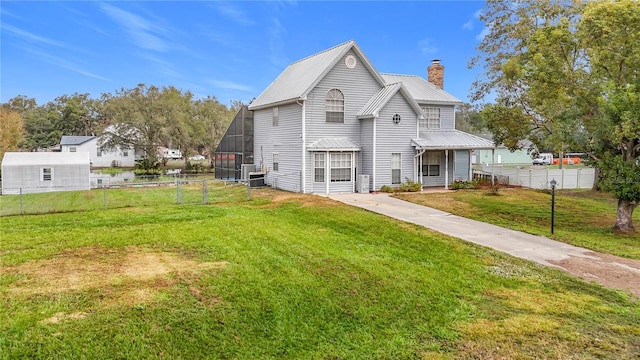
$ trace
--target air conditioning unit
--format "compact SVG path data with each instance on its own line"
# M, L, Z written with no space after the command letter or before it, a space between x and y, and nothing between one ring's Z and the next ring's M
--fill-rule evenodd
M244 182L248 182L250 177L248 173L255 172L256 172L256 166L253 164L242 164L241 167L241 181Z
M370 191L370 176L368 175L359 175L357 183L357 189L356 189L358 193L369 193Z

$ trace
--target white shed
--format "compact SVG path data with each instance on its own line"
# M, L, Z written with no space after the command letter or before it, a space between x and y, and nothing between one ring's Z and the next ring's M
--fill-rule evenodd
M90 190L90 157L88 152L65 153L59 152L6 152L2 161L2 194L13 194L26 193L35 193L61 191Z

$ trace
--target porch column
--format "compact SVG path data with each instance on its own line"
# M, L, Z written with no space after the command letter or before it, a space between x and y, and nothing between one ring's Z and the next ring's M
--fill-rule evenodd
M448 160L449 156L448 149L445 149L445 190L448 190L449 177L448 170Z
M495 148L493 148L492 151L492 156L491 173L491 181L492 187L495 186L494 181L495 176L494 173L495 153Z
M468 180L470 181L473 180L473 171L472 156L473 150L469 149L471 150L468 150L469 156L469 176Z
M330 152L326 150L325 155L325 180L326 194L330 194L330 183L331 171L330 160L331 162L330 156Z

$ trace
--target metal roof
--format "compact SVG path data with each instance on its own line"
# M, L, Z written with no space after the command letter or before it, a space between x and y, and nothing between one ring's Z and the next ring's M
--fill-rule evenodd
M391 74L381 74L381 75L387 84L402 82L403 86L415 100L417 103L423 103L449 105L455 105L462 104L462 101L431 83L421 77L413 75Z
M95 136L62 136L60 143L60 145L80 145L90 140L95 138Z
M307 146L307 150L312 151L359 151L361 150L360 146L350 139L351 138L322 138L312 143Z
M4 154L2 162L2 167L8 166L13 167L18 167L28 165L80 165L90 165L90 156L88 152L8 152Z
M397 92L403 85L400 83L393 83L395 84L390 84L384 87L376 94L372 97L369 101L357 114L358 119L366 118L377 117L380 111Z
M415 148L422 149L491 149L495 147L493 142L484 138L457 130L449 129L451 130L431 130L419 132L419 139L412 139L412 144Z
M379 82L381 86L385 86L385 81L373 67L364 55L357 45L355 41L351 40L331 48L292 63L249 105L249 109L252 110L289 102L305 99L307 95L317 84L349 50L354 50L363 64Z

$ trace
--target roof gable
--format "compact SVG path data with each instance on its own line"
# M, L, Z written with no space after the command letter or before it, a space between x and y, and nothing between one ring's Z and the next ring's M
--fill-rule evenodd
M421 103L452 105L462 104L462 101L431 83L421 77L413 75L391 74L381 74L381 75L387 84L402 82L407 91L411 94L411 96L416 102Z
M378 117L381 110L383 109L396 93L400 92L400 93L414 110L418 116L423 117L422 111L419 106L411 96L404 88L403 83L399 82L397 83L389 84L384 87L368 101L368 103L358 112L357 117L359 119Z
M254 110L283 103L306 99L306 97L346 53L352 49L361 60L363 64L381 86L385 86L385 81L375 69L358 46L355 41L352 40L344 43L292 63L249 105L249 110Z
M17 167L33 165L40 165L44 166L49 165L69 165L73 164L90 165L90 156L88 152L8 152L4 154L2 162L2 167Z
M93 139L97 137L94 136L62 136L60 143L60 145L80 145Z

